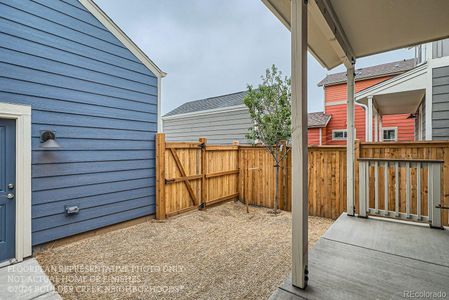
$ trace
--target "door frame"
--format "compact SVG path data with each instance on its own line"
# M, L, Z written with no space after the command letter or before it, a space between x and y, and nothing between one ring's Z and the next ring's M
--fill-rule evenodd
M20 105L5 103L0 103L0 118L5 119L14 119L16 123L16 193L15 202L16 200L16 215L15 234L16 238L15 247L15 257L8 262L11 263L22 261L24 257L32 256L32 248L31 225L32 221L31 210L31 124L31 106Z

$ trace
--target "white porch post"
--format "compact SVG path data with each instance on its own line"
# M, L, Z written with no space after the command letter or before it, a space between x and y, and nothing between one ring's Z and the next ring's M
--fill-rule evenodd
M347 214L353 216L354 214L354 194L355 190L354 185L354 145L355 147L354 139L354 97L355 77L354 62L352 66L347 68Z
M374 141L377 142L379 141L378 137L379 129L379 115L376 109L374 111Z
M368 142L372 142L373 140L373 96L368 96L368 109L367 113L368 117L367 118L367 122L366 127L367 125L367 132L366 141Z
M381 142L383 141L383 136L382 132L383 134L382 128L383 124L382 126L382 117L379 113L378 116L378 120L379 118L378 125L378 141Z
M432 116L433 106L433 78L432 74L433 66L432 68L433 63L432 56L433 51L432 47L433 47L432 43L428 43L426 46L427 72L425 102L425 140L432 140L433 138Z
M291 21L292 64L291 73L292 97L292 178L293 185L292 190L292 284L299 288L306 288L307 284L308 244L308 174L307 121L307 0L292 0Z

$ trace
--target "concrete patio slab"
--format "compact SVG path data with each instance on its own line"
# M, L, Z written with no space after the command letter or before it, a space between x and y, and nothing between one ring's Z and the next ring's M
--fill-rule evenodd
M342 214L323 236L326 239L383 252L442 265L449 267L449 230L432 229L425 225L421 225L407 224L383 220L368 218L369 219L346 216L346 214Z
M48 300L57 300L62 299L56 291L53 285L36 260L32 258L16 264L0 268L0 300L27 300L31 299Z
M332 226L309 253L309 266L310 278L308 287L304 290L293 287L289 276L284 282L272 295L270 299L393 299L416 298L444 298L449 297L449 268L446 254L449 244L448 232L423 227L369 219L359 219L342 215ZM423 236L423 242L416 235Z

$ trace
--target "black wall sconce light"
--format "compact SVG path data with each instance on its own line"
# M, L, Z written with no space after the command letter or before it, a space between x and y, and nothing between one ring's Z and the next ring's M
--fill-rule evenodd
M40 148L49 149L57 149L62 147L56 142L56 137L55 132L47 130L41 132L41 143Z

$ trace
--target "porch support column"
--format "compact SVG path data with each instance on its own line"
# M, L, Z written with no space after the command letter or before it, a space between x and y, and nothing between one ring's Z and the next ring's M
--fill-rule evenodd
M307 123L307 0L292 0L291 19L292 66L291 71L292 101L292 190L292 285L303 289L307 286L308 245L308 150L307 146L308 140L307 132L308 128Z
M354 216L354 190L355 192L354 183L354 150L355 146L354 127L355 104L354 97L355 77L355 73L354 66L355 62L353 62L351 67L347 67L347 214L353 216Z
M382 115L378 114L378 141L381 142L383 141L382 126L383 128L382 121Z
M425 106L425 140L429 141L433 139L432 114L433 116L433 76L432 72L433 68L433 62L432 58L433 48L433 43L427 43L425 47L426 47L427 70L426 79L426 83Z
M367 125L367 132L366 141L368 142L372 142L373 140L373 96L368 96L368 101L367 122L366 127Z
M374 110L374 141L377 142L379 141L379 114L375 108Z

